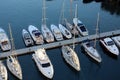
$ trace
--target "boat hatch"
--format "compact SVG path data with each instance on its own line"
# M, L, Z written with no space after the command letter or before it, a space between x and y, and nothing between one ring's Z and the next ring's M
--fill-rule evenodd
M108 40L107 45L110 46L114 45L114 42L113 41L109 41Z
M50 65L50 63L46 63L42 64L42 67L49 67Z
M66 29L65 32L68 36L69 34Z

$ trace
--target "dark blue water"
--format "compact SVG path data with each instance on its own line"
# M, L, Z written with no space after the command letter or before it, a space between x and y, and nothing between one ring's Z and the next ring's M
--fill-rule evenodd
M47 54L48 54L51 60L54 67L54 75L53 80L120 80L120 56L116 59L108 55L109 53L104 52L98 41L97 48L99 52L102 57L102 63L98 64L95 62L84 53L81 49L81 48L80 44L76 45L75 51L77 52L80 62L81 67L81 71L77 72L68 65L66 64L61 55L61 51L60 48L53 49L51 50L47 50ZM23 28L27 29L29 24L36 26L40 29L41 24L42 12L42 0L1 0L0 3L0 27L4 28L6 30L7 34L9 34L8 29L8 23L11 23L13 36L14 37L15 45L16 49L24 48L25 46L23 41L22 38L21 32ZM78 16L81 21L85 24L88 29L90 34L94 34L95 30L97 15L98 11L100 14L100 21L99 25L100 29L100 32L110 31L113 30L120 29L120 1L118 0L95 0L97 1L91 0L76 0L74 1L73 2L73 15L74 13L75 5L77 2L78 6ZM19 56L18 58L20 62L22 68L23 74L23 80L47 80L38 70L32 58L31 54L27 54L29 55ZM49 1L46 1L46 5L47 7L46 11L47 23L48 27L52 24L58 25L59 21L59 18L63 0L53 0ZM69 19L71 23L70 16L70 5L69 0L65 0L65 17ZM8 70L9 80L17 80Z

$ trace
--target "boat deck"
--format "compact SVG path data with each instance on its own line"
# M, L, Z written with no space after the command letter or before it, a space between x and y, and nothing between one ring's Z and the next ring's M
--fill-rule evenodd
M49 43L48 43L41 45L34 46L20 49L15 50L16 54L11 54L11 52L9 51L5 52L1 52L0 55L0 59L6 58L7 56L14 55L18 55L16 56L27 54L33 53L36 49L41 48L50 49L62 46L63 45L68 45L73 43L73 39L74 41L74 43L80 43L88 39L90 40L94 40L95 38L100 39L106 37L110 37L118 35L120 35L120 30L115 30L113 31L105 32L101 33L98 35L95 34L84 37L79 37L72 39L74 38L67 40L60 41Z

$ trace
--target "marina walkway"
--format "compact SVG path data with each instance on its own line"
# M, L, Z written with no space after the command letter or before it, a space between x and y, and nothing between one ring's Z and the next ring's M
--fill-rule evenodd
M41 48L50 49L62 46L63 45L65 45L72 44L74 40L74 43L80 43L85 40L90 39L88 40L92 40L96 38L98 39L106 37L110 37L118 35L120 35L120 30L117 30L113 31L105 32L98 34L100 35L95 35L95 34L84 37L79 37L72 39L60 41L58 42L48 43L41 45L34 46L21 49L16 50L14 51L18 54L13 54L18 56L21 55L33 53L36 49ZM6 58L6 57L11 55L11 53L9 50L8 52L4 52L0 53L0 59L5 58Z

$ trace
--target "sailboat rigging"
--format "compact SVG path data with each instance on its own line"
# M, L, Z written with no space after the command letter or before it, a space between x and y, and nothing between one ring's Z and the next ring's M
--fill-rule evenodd
M46 9L45 11L46 7L45 3L46 5L45 0L43 0L43 4L42 13L42 23L41 28L43 36L47 43L48 42L53 42L54 41L54 37L52 33L49 29L46 24Z
M94 48L96 48L96 42L98 34L98 32L99 28L98 30L99 22L99 12L98 14L97 22L96 29L96 37L94 43Z
M16 52L15 53L15 48L12 35L12 31L10 25L9 23L9 26L10 36L11 40L10 38L12 47L11 51L11 55L7 57L7 66L11 73L19 79L22 80L22 72L21 67L18 61L17 56L15 56Z

